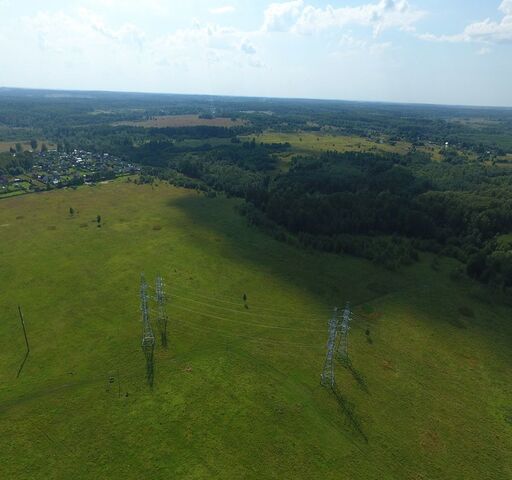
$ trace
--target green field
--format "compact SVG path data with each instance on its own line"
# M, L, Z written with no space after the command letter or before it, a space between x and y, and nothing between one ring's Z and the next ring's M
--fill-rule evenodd
M241 137L245 140L249 140L254 137L258 142L269 143L290 143L293 153L309 154L321 151L354 152L382 152L404 154L408 153L412 146L411 142L399 141L392 144L383 140L381 144L381 142L358 136L350 135L335 135L323 133L312 133L308 132L292 133L287 133L268 131L259 135L253 136ZM439 153L440 146L433 145L431 146L417 147L417 150L430 154L433 160L438 161L442 159Z
M30 141L26 140L21 141L19 140L14 140L10 141L0 141L0 152L8 152L11 148L15 148L16 143L21 143L23 150L31 150ZM38 140L38 149L35 150L39 150L41 146L44 142L50 148L54 148L56 147L54 143L47 140Z
M406 154L411 145L407 142L396 142L395 146L385 143L381 143L357 136L333 135L322 133L310 133L306 132L296 133L266 132L255 137L256 141L267 143L280 143L289 142L293 149L305 153L316 152L320 150L333 150L341 152L350 151L361 151L366 152L374 150L377 151L401 153ZM247 139L253 138L250 135Z
M207 126L227 127L240 126L246 124L246 122L242 120L233 120L229 118L218 117L212 118L202 118L198 115L160 115L148 120L115 122L113 126L135 126L149 128L171 128L184 127Z
M393 274L360 259L299 250L278 242L249 226L234 210L237 201L219 197L213 199L167 185L139 186L121 180L108 184L0 199L0 478L5 479L271 479L443 479L506 480L512 478L512 332L512 308L486 301L475 283L449 280L455 262L443 259L435 270L425 254L421 263ZM155 386L151 392L144 380L144 359L140 346L139 280L142 270L151 283L159 272L166 279L169 302L169 348L156 350ZM356 313L350 336L350 352L357 376L338 364L335 368L342 404L319 383L325 352L328 319L334 305L342 306L350 300ZM24 341L17 313L18 302L25 314L31 352L18 380L15 375L24 356ZM247 293L249 309L243 307L242 294ZM103 227L96 227L96 215L101 215ZM79 214L69 216L70 206Z

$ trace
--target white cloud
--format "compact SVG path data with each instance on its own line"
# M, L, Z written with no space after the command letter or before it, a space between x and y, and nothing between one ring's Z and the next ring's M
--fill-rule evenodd
M499 10L503 12L506 15L512 15L512 0L503 0L503 1L499 7Z
M422 34L417 37L427 41L450 42L456 43L461 42L477 42L487 44L512 43L512 0L503 0L499 7L499 11L504 14L503 18L498 22L490 20L489 18L482 21L473 23L467 26L462 33L450 35L444 35Z
M178 65L189 64L222 64L227 67L234 66L244 67L242 66L260 67L264 65L257 55L256 47L249 41L246 33L233 28L210 25L197 24L192 28L180 29L163 37L156 39L151 45L151 55L160 65L167 64Z
M264 12L264 20L262 30L272 32L286 31L292 28L301 14L304 8L304 4L303 0L294 0L283 3L276 3L270 4Z
M354 7L342 7L336 8L330 5L323 8L304 4L303 0L296 0L291 2L272 4L265 10L263 27L263 31L290 31L301 34L309 34L329 29L341 29L349 25L358 25L372 28L375 35L386 29L393 28L404 30L414 30L414 24L424 16L424 12L412 7L407 0L380 0L375 3L369 3Z
M421 34L418 34L417 37L418 38L425 41L436 42L444 42L455 43L465 41L467 40L463 34L445 35L436 35L429 33L425 33Z
M51 13L39 12L35 16L22 18L22 23L27 29L30 35L36 35L39 47L43 50L51 50L62 53L68 51L78 52L95 51L99 48L104 48L108 46L142 47L144 42L144 33L132 24L125 24L118 29L109 28L100 17L85 9L80 9L75 17L62 12Z
M190 70L203 68L207 65L220 64L227 69L231 67L240 68L246 67L261 68L263 64L252 41L257 36L252 32L247 32L231 27L226 27L213 24L203 24L196 21L191 27L182 28L166 34L149 36L134 24L126 23L114 27L101 16L88 9L81 8L73 11L41 12L21 20L21 33L33 50L38 47L50 59L54 59L57 54L64 62L69 60L75 63L86 62L95 64L99 69L101 65L117 64L127 68L132 60L147 67L176 67Z
M216 7L209 9L209 13L213 14L214 15L221 15L231 13L233 13L235 10L234 6L230 5L223 5L225 6Z

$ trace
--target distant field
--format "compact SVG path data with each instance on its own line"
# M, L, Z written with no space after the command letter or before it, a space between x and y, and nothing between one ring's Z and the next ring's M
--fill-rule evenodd
M4 152L9 151L9 150L12 146L14 148L16 142L0 142L0 152Z
M306 152L334 150L339 152L352 151L381 151L401 153L406 153L410 147L410 144L406 142L398 142L393 145L371 141L363 137L334 135L318 134L306 132L302 133L288 133L266 132L255 137L257 142L272 143L282 143L289 142L294 150L302 152ZM250 140L254 136L248 136L243 139Z
M502 122L498 120L493 120L488 118L482 117L469 117L465 118L461 117L454 117L448 120L448 122L459 123L459 124L471 126L476 128L500 125Z
M370 140L366 138L357 136L333 135L310 133L311 132L293 133L265 132L255 137L258 142L272 143L273 142L288 142L296 153L308 153L322 151L329 151L345 152L349 151L368 152L388 152L402 154L406 154L412 147L411 143L403 141L395 142L392 144L385 141L381 142ZM436 145L431 146L417 147L418 151L427 153L431 155L434 161L440 161L441 157L439 151L441 147ZM245 140L249 140L255 136L242 137ZM283 158L287 158L284 154Z
M4 152L9 151L11 147L15 148L16 143L21 143L25 151L26 149L30 150L31 148L30 144L30 140L21 141L17 140L17 141L8 142L4 141L5 142L0 142L0 152ZM46 143L46 145L50 148L52 148L56 146L52 143L44 140L38 140L38 151L41 147L42 143Z
M512 350L512 309L483 297L473 282L453 282L448 275L457 263L444 259L434 271L426 254L422 262L398 272L390 272L363 260L295 249L247 226L245 219L233 211L239 200L207 197L163 184L139 186L119 180L111 183L21 196L0 201L0 340L0 479L12 480L167 479L442 480L510 480L512 476L512 391L510 381ZM169 299L169 349L155 348L155 385L152 391L145 385L139 305L139 278L142 271L152 286L158 272L165 277ZM354 373L335 363L336 378L344 401L340 404L319 382L325 355L327 321L334 305L342 306L349 299L356 313L349 343ZM16 305L23 306L31 350L19 379L15 379L25 348ZM103 227L97 228L96 215L101 215ZM242 304L247 293L248 309Z
M166 116L158 116L150 120L117 122L112 125L118 126L123 125L150 128L181 127L206 126L229 127L245 125L245 121L241 120L233 120L229 118L215 118L209 119L201 118L197 115L170 115Z

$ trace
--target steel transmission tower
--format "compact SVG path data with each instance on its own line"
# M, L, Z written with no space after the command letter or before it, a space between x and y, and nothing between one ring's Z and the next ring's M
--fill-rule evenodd
M158 312L157 323L159 331L161 338L161 343L163 347L167 347L167 323L168 319L165 306L166 302L165 285L161 276L157 276L156 281L156 287L155 289L158 308Z
M142 347L146 360L146 377L149 385L153 386L154 370L154 363L153 359L154 353L155 340L149 317L148 295L147 291L148 287L143 274L141 274L140 294L142 321L143 325L142 340Z
M340 337L337 350L337 355L341 362L348 364L350 361L348 353L348 337L350 328L350 324L352 316L350 305L348 301L343 311L342 316L340 327Z
M334 390L336 384L335 380L333 358L334 356L335 344L337 333L337 314L338 310L335 306L332 317L329 322L328 330L328 334L327 351L323 369L321 377L321 383L323 386L327 386Z

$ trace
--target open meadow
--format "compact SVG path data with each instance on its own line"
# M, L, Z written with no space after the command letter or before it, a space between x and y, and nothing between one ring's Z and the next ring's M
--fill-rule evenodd
M139 186L125 180L10 198L0 201L0 479L200 479L429 479L504 480L512 478L512 308L488 299L475 282L449 279L456 261L443 259L432 269L432 258L425 254L416 265L392 273L361 259L296 249L250 227L234 208L240 201L223 197L211 198L164 184ZM152 286L157 274L164 276L168 298L168 349L155 349L155 378L153 390L146 385L139 304L140 272ZM329 320L334 306L342 307L350 300L355 313L348 341L353 371L335 363L339 399L320 384ZM31 352L19 376L15 378L26 350L17 310L18 303L23 309ZM268 141L289 141L280 136Z
M246 123L242 120L233 120L229 118L218 117L212 118L202 118L198 115L161 115L147 120L135 121L126 121L113 123L116 126L133 126L149 128L166 128L206 126L223 127L231 127L244 125Z
M23 150L31 150L31 145L29 140L20 141L16 140L10 141L0 141L0 153L4 152L8 152L12 147L14 150L16 143L19 142L22 146ZM52 142L44 140L38 140L39 149L44 142L49 148L54 148L57 146Z
M361 136L332 134L309 132L290 133L267 131L255 136L257 142L270 143L283 143L288 142L291 146L294 153L311 154L321 151L354 152L395 153L403 155L410 151L412 144L403 140L391 143L383 141L381 142L369 139ZM433 160L437 161L441 159L438 146L433 145L429 146L417 147L417 150L430 154ZM254 136L248 136L244 139L249 140Z

